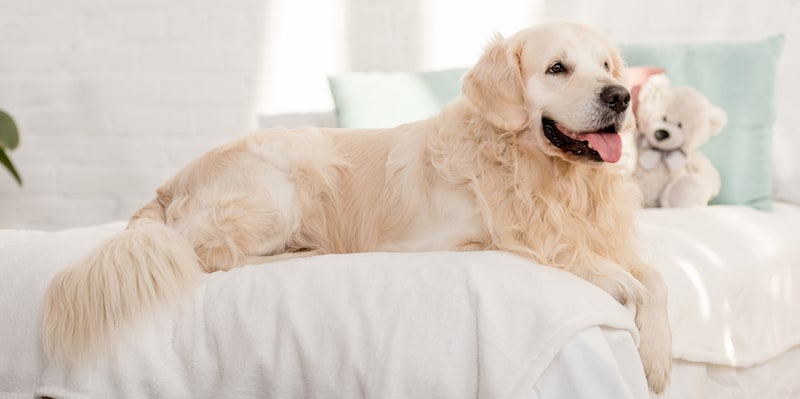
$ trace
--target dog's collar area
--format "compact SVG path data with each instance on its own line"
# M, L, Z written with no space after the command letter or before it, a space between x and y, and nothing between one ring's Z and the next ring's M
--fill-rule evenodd
M588 141L575 139L561 132L554 120L547 118L542 118L542 124L545 137L555 146L563 151L592 161L603 162L603 160L598 152L590 147ZM615 132L615 126L610 126L612 132ZM609 128L603 128L602 133Z

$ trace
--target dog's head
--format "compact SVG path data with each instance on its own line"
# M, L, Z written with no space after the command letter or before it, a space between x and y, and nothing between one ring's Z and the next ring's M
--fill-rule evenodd
M616 162L621 157L622 147L619 132L632 127L633 121L629 105L631 96L623 83L623 65L616 49L604 34L582 25L558 22L541 25L521 31L506 39L498 36L488 47L479 61L464 77L463 93L485 119L501 131L518 133L517 140L524 151L535 151L572 162Z

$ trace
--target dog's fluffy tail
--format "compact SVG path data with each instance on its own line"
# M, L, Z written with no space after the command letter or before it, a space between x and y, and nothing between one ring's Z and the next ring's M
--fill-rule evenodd
M169 303L188 291L199 279L202 273L197 256L188 240L162 222L150 219L137 219L128 228L110 239L82 260L59 273L51 282L44 298L42 320L42 340L45 352L51 360L63 363L73 363L96 359L109 351L117 335L122 331L132 330L136 319L148 313L158 306Z

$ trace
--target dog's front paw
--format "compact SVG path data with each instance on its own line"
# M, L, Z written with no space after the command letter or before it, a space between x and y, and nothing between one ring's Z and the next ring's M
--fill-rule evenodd
M672 338L668 320L665 315L661 316L659 312L650 313L645 305L640 310L637 320L640 330L640 342L639 351L649 388L653 393L662 393L670 381L670 375L672 367Z
M654 393L658 394L662 393L670 381L670 376L672 365L672 360L671 355L656 354L656 353L645 355L645 351L641 352L646 377L650 390Z

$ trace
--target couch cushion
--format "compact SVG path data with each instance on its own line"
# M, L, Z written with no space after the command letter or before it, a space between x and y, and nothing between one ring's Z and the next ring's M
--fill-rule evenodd
M675 85L688 85L694 87L706 95L711 102L727 110L729 122L725 129L700 149L719 170L722 178L722 190L711 204L743 204L766 210L771 209L772 184L772 170L771 159L774 112L774 90L776 71L784 40L783 36L774 36L758 42L648 45L622 45L620 50L628 65L651 65L665 68L667 75Z
M797 244L800 207L775 201L774 212L764 212L745 206L716 206L675 209L645 209L640 218L642 245L640 252L646 260L660 270L669 287L669 311L673 333L673 357L691 361L738 367L748 367L771 359L800 343L800 248Z
M329 83L336 110L339 126L347 128L378 128L393 127L403 123L424 119L434 115L447 103L457 97L460 93L461 79L466 69L452 69L448 70L420 72L352 72L329 77Z

